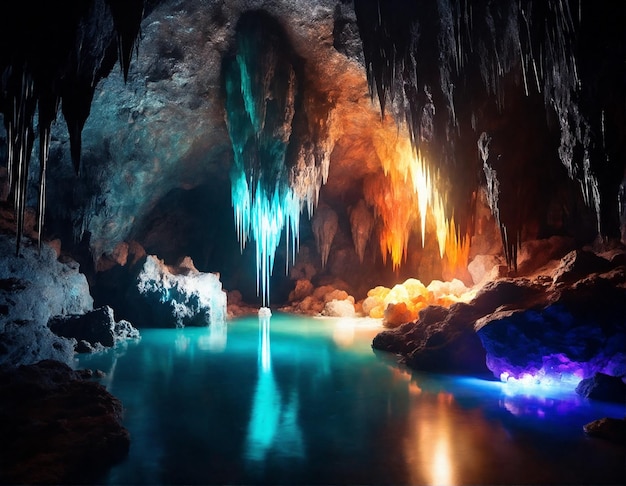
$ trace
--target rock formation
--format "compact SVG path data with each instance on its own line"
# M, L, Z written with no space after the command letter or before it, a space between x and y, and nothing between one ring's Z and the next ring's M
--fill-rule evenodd
M57 361L43 360L36 364L24 365L17 368L0 370L0 428L3 438L11 447L5 447L0 458L0 484L85 484L98 482L109 467L126 457L130 443L129 433L122 425L122 404L101 385L83 377L84 373L80 373Z
M464 372L485 370L485 365L498 379L549 383L561 382L573 387L584 378L589 378L598 372L619 377L626 376L626 309L623 303L626 296L626 272L623 249L609 260L589 251L575 251L566 255L550 274L537 274L532 278L503 278L487 283L469 303L453 304L450 308L428 307L421 311L418 320L380 334L373 341L374 348L398 353L407 364L418 369ZM463 361L466 356L471 362Z

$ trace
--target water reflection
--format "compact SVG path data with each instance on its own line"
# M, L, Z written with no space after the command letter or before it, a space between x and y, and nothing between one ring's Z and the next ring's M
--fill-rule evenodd
M299 406L299 397L297 388L292 389L285 400L277 385L272 368L270 332L270 316L259 314L258 373L258 377L254 394L252 408L245 445L245 457L249 467L255 469L262 467L264 462L271 451L277 452L281 457L302 459L305 455L301 429L298 422Z
M199 336L198 341L199 350L213 352L221 352L225 351L227 344L227 323L223 320L216 320L208 326L208 333L204 335Z
M104 381L125 406L125 423L133 438L128 459L114 469L106 479L107 484L337 484L571 484L624 483L623 452L584 438L581 425L601 416L624 416L623 406L605 410L570 393L514 387L504 383L415 372L399 366L394 355L379 356L371 350L371 339L376 330L373 322L329 319L309 319L277 315L271 318L244 318L229 322L227 341L225 328L143 329L141 342L130 342L127 347L80 357L81 366L108 371Z

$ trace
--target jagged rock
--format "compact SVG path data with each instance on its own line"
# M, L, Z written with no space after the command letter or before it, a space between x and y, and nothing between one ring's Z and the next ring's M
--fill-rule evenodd
M626 385L620 377L611 376L603 373L596 372L592 377L584 379L577 385L576 392L583 397L595 400L622 403L626 403Z
M562 258L561 263L554 273L553 278L555 283L571 283L581 279L584 277L593 273L603 273L608 271L614 266L611 262L589 251L575 250L570 252Z
M561 380L575 383L598 372L619 376L626 375L626 292L620 268L606 268L607 260L585 256L583 260L593 265L581 266L577 272L578 280L565 279L554 285L552 275L540 275L534 278L508 278L486 283L469 304L453 304L448 311L439 307L428 307L422 310L417 321L378 335L372 344L375 348L398 353L406 363L418 369L448 368L464 371L452 350L465 340L469 343L465 349L472 350L468 327L472 327L481 343L481 350L473 349L476 356L486 359L486 365L496 377L520 379L530 376L539 380ZM560 262L559 269L570 268L576 254L570 254ZM370 306L366 299L363 303L364 309ZM605 273L596 273L601 268Z
M484 376L490 373L485 364L485 351L471 324L474 313L470 305L458 303L447 308L439 306L430 306L420 311L418 320L388 331L384 331L375 337L372 344L373 348L400 354L404 363L415 369L434 372L467 373Z
M205 326L215 322L223 322L227 315L227 297L217 274L199 272L188 257L177 266L173 267L165 265L163 261L154 256L148 255L137 278L137 287L140 298L135 304L140 309L143 316L141 324L146 326L167 327L194 325Z
M114 346L116 342L127 339L139 338L139 331L132 326L128 321L123 320L116 322L114 318L113 309L108 306L104 306L84 314L53 317L48 324L51 330L57 335L68 338L73 338L80 342L86 341L92 348L98 343L106 347ZM86 346L82 345L79 347L82 349Z
M476 329L487 352L488 365L495 375L518 378L526 375L542 377L552 380L578 380L591 376L597 371L619 376L626 374L626 308L623 304L626 298L626 290L596 273L570 285L562 284L556 288L533 284L515 290L515 285L509 289L511 296L520 295L519 302L509 300L508 304L476 320ZM489 299L491 293L487 292L476 297L484 304Z
M48 245L43 243L40 251L32 240L25 240L18 257L15 253L15 242L12 237L0 234L0 283L0 304L9 305L9 314L0 323L6 322L16 319L46 323L51 316L85 312L93 308L93 302L85 276L79 272L79 266L74 260L63 263L57 260L56 252Z
M620 289L597 277L593 285L564 288L555 293L546 292L543 304L522 299L514 308L500 309L476 320L476 329L487 352L488 365L495 375L518 378L528 375L557 380L574 380L588 377L599 371L615 375L626 374L626 317L623 303L626 298L626 289Z
M15 366L34 363L44 359L54 359L69 364L73 361L74 349L74 341L60 337L51 332L47 325L49 319L53 316L85 313L93 308L93 302L85 276L79 272L79 266L75 261L59 262L54 249L43 242L40 251L31 240L25 238L18 257L15 253L15 242L13 238L0 233L0 365Z
M602 438L622 446L626 446L626 419L619 419L606 417L594 421L584 425L583 429L586 434L592 437Z
M540 270L544 270L552 266L556 266L563 257L575 247L575 243L573 239L559 236L552 236L550 238L526 241L522 243L518 253L518 273L521 275L528 275Z
M11 447L4 447L0 459L0 484L84 484L98 482L108 468L127 456L130 440L129 432L121 425L122 404L100 384L82 379L80 373L57 361L45 360L35 364L0 370L0 426L2 438Z

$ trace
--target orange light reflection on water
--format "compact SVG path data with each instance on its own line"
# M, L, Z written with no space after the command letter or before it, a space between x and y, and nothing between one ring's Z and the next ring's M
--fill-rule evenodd
M498 424L489 423L480 409L461 412L461 407L452 394L442 390L429 390L427 384L424 388L410 373L397 369L393 378L406 381L409 395L412 399L412 405L409 412L402 445L408 473L407 482L411 484L423 484L440 486L465 484L473 478L481 477L487 470L500 467L502 459L496 453L492 458L484 452L492 447L495 433L495 442L506 441L506 431Z

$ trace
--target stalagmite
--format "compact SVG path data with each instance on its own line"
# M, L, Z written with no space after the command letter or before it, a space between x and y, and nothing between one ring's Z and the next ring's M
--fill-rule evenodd
M326 266L332 243L338 228L338 217L335 211L331 208L327 206L323 206L318 208L312 220L312 228L315 236L318 252L320 254L323 268Z
M353 243L360 262L363 263L365 251L373 229L374 223L374 219L364 200L360 199L358 203L350 209L350 220Z

